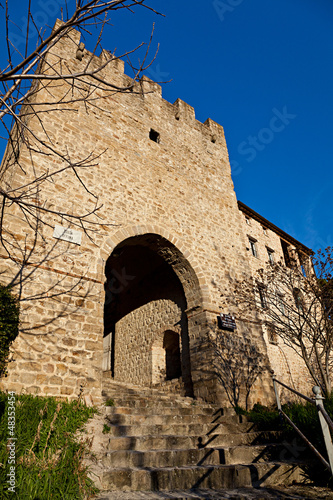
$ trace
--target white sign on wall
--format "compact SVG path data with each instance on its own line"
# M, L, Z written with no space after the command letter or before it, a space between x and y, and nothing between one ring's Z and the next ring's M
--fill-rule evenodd
M82 232L56 225L54 229L53 237L59 239L72 243L79 245L81 245L82 236Z

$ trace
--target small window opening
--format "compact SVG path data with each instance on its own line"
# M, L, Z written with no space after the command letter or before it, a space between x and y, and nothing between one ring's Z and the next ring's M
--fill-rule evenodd
M250 225L250 221L249 217L245 216L246 223L249 225Z
M258 257L258 255L256 245L256 241L252 239L249 239L249 241L251 252L254 257Z
M259 296L260 298L261 307L263 308L267 308L267 302L266 298L265 289L263 285L258 285Z
M284 297L283 293L279 292L277 294L277 306L282 315L286 314L285 313L285 310Z
M295 305L299 312L303 312L303 300L302 295L299 289L295 288L293 291L293 294Z
M274 264L274 251L268 248L267 247L268 259L270 264Z
M160 141L160 134L156 131L152 129L150 129L149 138L153 141L157 143L161 142Z
M268 339L269 343L276 345L278 344L278 336L274 327L270 325L268 328L267 332L268 334Z
M302 273L305 278L307 276L308 260L306 256L302 252L298 252L299 260Z
M267 230L268 229L264 226L262 226L263 232L265 235L268 235Z
M281 240L281 244L284 257L285 263L285 264L287 267L292 268L291 259L289 249L289 244L287 243L283 240Z

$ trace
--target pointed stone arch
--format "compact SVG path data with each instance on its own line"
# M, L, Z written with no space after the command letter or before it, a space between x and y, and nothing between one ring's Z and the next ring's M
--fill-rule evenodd
M176 265L174 270L182 283L186 286L185 282L186 278L179 268L184 264L187 271L187 275L191 275L196 283L196 288L200 295L200 305L206 309L211 309L211 301L208 283L204 274L199 264L192 253L178 235L174 235L169 231L161 226L151 225L127 226L119 230L106 240L100 250L101 258L106 262L116 247L129 238L136 236L141 236L147 234L152 234L164 239L176 249L176 254L178 254L180 266ZM198 306L198 297L195 298L188 294L188 309Z

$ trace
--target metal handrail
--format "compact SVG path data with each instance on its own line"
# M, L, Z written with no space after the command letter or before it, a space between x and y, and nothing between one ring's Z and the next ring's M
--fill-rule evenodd
M314 405L315 405L315 402L310 398L292 388L288 386L282 382L276 379L274 375L273 376L273 381L277 382L278 383L292 392L306 400L310 403Z
M277 380L273 374L273 383L279 414L283 416L317 456L324 465L325 467L329 469L333 476L333 447L329 427L333 432L333 423L322 404L323 398L319 387L317 386L313 387L313 391L315 395L315 400L312 399L295 390L283 383ZM282 409L280 400L276 385L277 383L306 400L317 407L319 420L321 425L324 439L329 460L329 464L325 459L300 430L285 413Z

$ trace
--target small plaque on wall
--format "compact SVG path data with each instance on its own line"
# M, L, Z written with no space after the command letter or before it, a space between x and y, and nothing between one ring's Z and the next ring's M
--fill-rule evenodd
M220 313L220 314L218 317L218 325L220 329L231 330L233 330L232 331L236 329L236 324L234 316L233 316L229 314L224 314Z
M81 245L82 236L82 232L56 225L54 229L53 237L57 239L59 239L72 243L79 245Z

